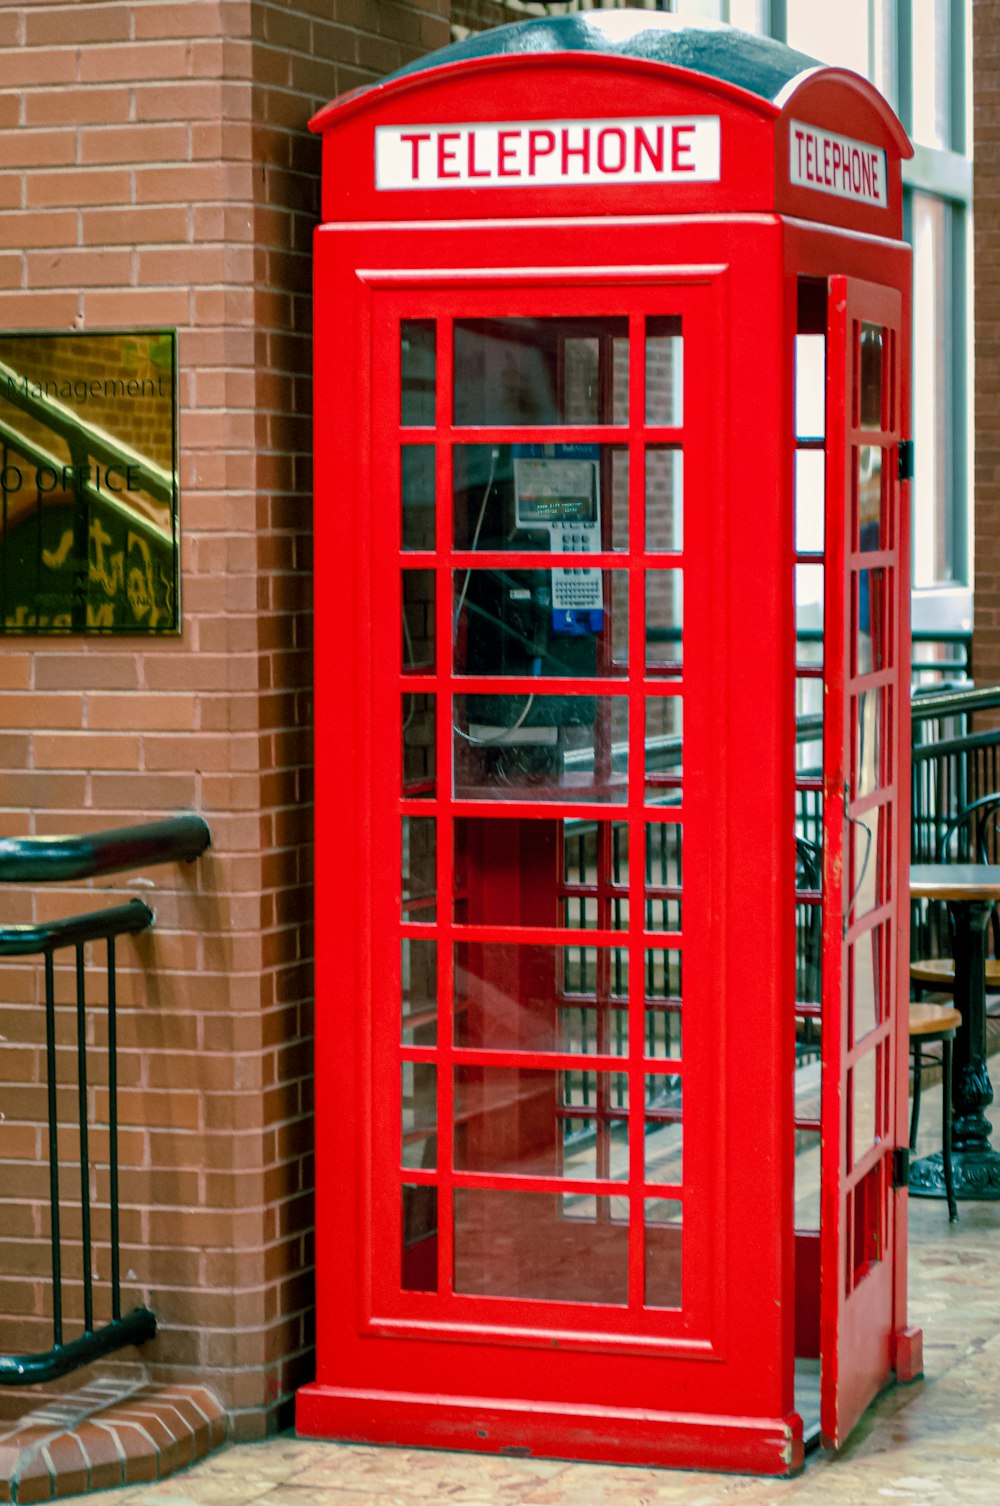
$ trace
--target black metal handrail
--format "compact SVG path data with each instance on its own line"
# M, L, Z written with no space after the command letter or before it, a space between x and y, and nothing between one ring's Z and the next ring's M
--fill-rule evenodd
M123 1315L121 1309L119 1232L117 1072L117 1028L115 942L119 935L138 933L153 925L154 913L138 898L106 909L43 923L0 927L0 957L39 955L44 959L47 1101L51 1217L50 1230L53 1297L53 1344L49 1350L32 1354L0 1354L0 1385L13 1386L50 1382L125 1346L144 1342L156 1335L156 1316L142 1305ZM192 861L210 845L210 832L200 817L190 815L78 837L6 839L0 842L0 879L9 882L49 882L92 877L179 860ZM75 950L76 994L76 1048L79 1115L80 1202L83 1293L83 1333L64 1342L54 953L70 946ZM107 1007L110 1287L111 1320L95 1327L94 1309L89 1142L87 1103L88 1062L85 946L103 940L107 949Z

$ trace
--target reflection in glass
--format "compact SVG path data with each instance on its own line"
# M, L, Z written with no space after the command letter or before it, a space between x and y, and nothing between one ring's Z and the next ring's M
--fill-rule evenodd
M433 694L417 693L405 693L402 698L402 791L404 798L434 798L436 791L435 749L436 745L436 699Z
M868 323L862 323L860 327L859 360L859 415L861 428L879 430L883 429L883 384L885 336L882 327Z
M680 551L683 546L683 449L676 447L649 447L646 452L645 507L646 547L647 551Z
M623 1305L628 1299L628 1201L623 1198L577 1196L560 1198L549 1193L458 1188L454 1200L454 1286L457 1293L481 1296Z
M402 1210L401 1289L408 1291L437 1291L438 1201L437 1188L433 1186L404 1184L402 1188Z
M455 1046L473 1049L623 1055L627 1053L627 951L623 948L600 948L586 945L540 946L505 943L462 941L455 946ZM606 1002L596 1003L599 991Z
M857 451L857 470L856 519L858 551L867 552L889 547L890 542L886 535L883 521L882 452L880 447L862 446Z
M454 325L454 408L456 425L625 424L628 410L628 322L626 318L579 318L459 320Z
M683 607L683 572L679 568L645 571L646 616L645 633L647 668L666 675L680 674L682 665Z
M408 445L401 446L401 537L403 550L432 550L435 546L435 448L430 445Z
M455 695L453 706L455 796L461 799L492 799L584 800L625 803L628 762L628 707L627 698L548 694L533 691L519 694L492 693Z
M433 1169L436 1163L437 1115L437 1070L434 1063L420 1062L402 1062L401 1067L401 1123L402 1165L409 1168Z
M649 317L646 322L646 424L677 427L683 423L683 349L682 322L679 316Z
M648 1199L644 1201L645 1216L645 1283L644 1302L647 1307L668 1308L680 1308L682 1301L682 1246L683 1204L676 1199Z
M401 425L406 426L433 426L435 419L436 393L436 333L434 320L402 321L400 330L401 398Z
M823 439L825 432L825 336L820 334L807 334L795 336L795 434L797 439Z
M645 1028L644 1051L647 1058L679 1058L681 1054L682 1007L682 953L678 950L662 948L647 948L644 953L644 992Z
M627 1180L628 1174L628 1127L623 1074L577 1070L569 1072L532 1067L457 1066L454 1070L455 1168L464 1171L566 1178ZM598 1153L605 1142L611 1146L608 1158ZM595 1118L600 1120L605 1133L595 1133Z
M404 816L401 823L402 843L401 871L402 889L401 914L404 921L428 923L436 919L436 823L433 817Z
M402 1026L401 1040L403 1045L434 1046L437 1039L437 942L432 939L418 939L404 937L401 941L401 968Z
M825 451L798 449L795 453L795 550L800 553L822 553L824 548L825 526Z
M402 665L404 672L419 673L433 672L435 663L435 573L432 569L408 569L401 572Z
M644 1154L645 1177L647 1182L680 1185L682 1181L682 1157L683 1137L682 1114L682 1084L679 1076L660 1074L646 1076L646 1094Z
M454 571L453 581L454 665L457 674L586 679L599 675L622 675L627 671L628 579L627 572L559 566L551 570L469 568Z
M653 932L679 932L681 925L682 859L682 825L678 822L658 822L646 824L645 914L644 919L645 930Z

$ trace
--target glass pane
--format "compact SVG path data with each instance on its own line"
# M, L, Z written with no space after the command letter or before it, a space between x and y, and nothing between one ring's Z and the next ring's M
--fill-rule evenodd
M453 578L454 665L456 673L493 676L590 678L596 675L624 675L627 671L628 573L590 568L557 568L546 570L476 568L455 570Z
M795 434L797 439L822 439L825 434L825 336L821 334L805 334L795 336Z
M570 1199L547 1193L459 1188L454 1195L454 1284L456 1292L470 1295L623 1305L628 1297L628 1203L624 1198L582 1197Z
M625 823L577 820L506 820L500 817L457 817L454 822L455 919L460 924L565 926L580 929L624 929L628 923L628 832ZM548 876L545 881L527 885L521 876L528 872ZM470 882L472 876L490 874L490 883Z
M646 614L645 635L647 668L662 674L680 674L682 664L683 604L683 573L680 569L646 570Z
M853 837L853 850L850 863L852 905L849 920L855 922L884 901L880 878L884 862L881 807L849 819Z
M627 950L586 946L551 947L500 943L460 942L455 946L455 1046L479 1050L512 1050L619 1055L627 1053Z
M436 793L436 768L435 757L436 735L436 698L433 694L407 693L402 696L402 792L405 798L433 798Z
M820 565L796 565L794 571L796 638L796 662L801 665L822 661L822 641L824 618L824 567Z
M881 1047L876 1047L863 1055L848 1074L848 1166L854 1166L874 1144L877 1137L877 1066L881 1053Z
M402 445L401 450L401 503L402 509L401 528L402 548L406 550L433 549L435 545L435 448L430 445Z
M912 38L913 139L923 145L941 148L950 147L950 24L951 0L920 0L914 7Z
M859 363L858 381L859 389L859 427L866 429L882 430L883 426L883 382L885 338L883 327L863 322L860 326L858 355Z
M581 318L458 320L454 327L454 388L456 425L622 424L627 422L628 322L625 318Z
M887 582L888 572L883 569L864 569L858 572L854 595L855 631L855 672L858 676L879 671L890 666L890 650L891 644Z
M401 379L401 425L406 426L432 426L435 421L436 393L436 329L434 320L402 321L400 341Z
M647 803L664 804L675 804L679 802L682 779L683 731L683 702L680 696L651 696L646 698L645 728L646 736L645 747L646 769L645 798Z
M913 349L913 405L912 432L916 437L916 463L912 486L913 512L914 587L926 587L953 581L961 568L954 552L954 502L948 482L950 462L949 410L954 352L948 311L949 263L949 212L943 200L915 192L912 196L912 223L914 248Z
M402 595L402 663L404 672L421 673L433 673L435 666L435 574L433 570L408 570L401 571Z
M882 687L862 692L856 697L854 706L855 724L853 791L855 797L867 795L890 782L883 764L883 749L889 747L885 738L887 694Z
M815 0L786 0L786 38L788 45L827 64L843 66L867 77L869 68L868 39L869 33L868 0L841 0L837 6L818 5Z
M882 450L878 447L862 446L856 451L857 463L856 524L857 547L862 553L890 547L884 516L882 476Z
M402 1185L402 1210L401 1289L411 1291L437 1291L438 1197L436 1187L425 1185Z
M649 448L646 452L645 503L646 550L651 551L680 551L683 546L683 451L678 447Z
M453 708L455 797L467 799L574 800L625 803L627 791L628 741L627 698L545 694L533 691L525 694L486 693L454 696Z
M822 553L824 548L825 526L825 451L798 449L795 453L795 548L798 553Z
M849 983L851 1007L850 1043L852 1047L860 1041L881 1022L882 981L887 960L888 928L884 925L875 928L857 939L850 947L851 958Z
M555 444L456 445L453 452L454 542L458 549L541 551L563 553L595 552L602 549L626 549L628 540L628 451L619 445Z
M402 859L401 868L402 890L401 916L404 921L431 922L436 919L436 823L433 818L404 816L402 820Z
M646 1182L681 1185L682 1180L682 1083L679 1077L671 1075L646 1075L646 1088L644 1159Z
M681 926L681 887L682 827L679 822L671 823L647 823L646 831L645 911L644 920L645 930L653 932L679 931Z
M622 1074L576 1070L569 1072L537 1068L459 1066L454 1071L455 1168L465 1171L564 1178L625 1180L628 1176L628 1134L627 1107L617 1107L623 1097Z
M680 1308L682 1299L682 1240L683 1206L680 1201L668 1199L648 1199L644 1201L645 1217L645 1284L644 1301L646 1306L662 1308Z
M628 825L624 822L584 821L569 820L562 824L563 866L560 907L560 923L577 928L623 929L628 926L629 908Z
M795 1136L794 1198L794 1226L797 1231L818 1231L820 1226L820 1169L821 1137L819 1131L796 1129Z
M402 1017L401 1040L404 1045L433 1046L437 1040L437 943L433 940L403 938L401 942L401 975Z
M435 1064L422 1062L402 1062L401 1067L401 1104L402 1166L431 1170L436 1164L437 1105L436 1100L437 1072Z
M645 1028L644 1051L648 1058L679 1058L681 1053L682 1007L682 953L678 950L655 948L644 952L644 998Z
M681 319L677 315L646 319L646 353L645 368L646 390L646 424L679 427L683 421L683 340Z

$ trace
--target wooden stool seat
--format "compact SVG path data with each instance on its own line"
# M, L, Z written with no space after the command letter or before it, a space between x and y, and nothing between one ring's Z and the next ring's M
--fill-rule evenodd
M910 966L910 974L911 982L921 987L934 989L944 992L951 992L954 987L954 961L949 958L915 960ZM1000 992L1000 958L987 958L985 968L986 993Z
M942 1158L945 1187L951 1223L957 1221L958 1214L953 1182L951 1154L952 1112L952 1055L954 1036L962 1021L961 1012L953 1006L910 1002L909 1008L908 1031L913 1062L914 1078L909 1142L911 1152L915 1152L919 1114L923 1063L922 1048L923 1044L942 1043ZM925 967L931 964L916 964Z
M945 1005L918 1003L911 1003L909 1007L909 1037L919 1036L927 1038L957 1029L961 1023L962 1017L959 1010Z

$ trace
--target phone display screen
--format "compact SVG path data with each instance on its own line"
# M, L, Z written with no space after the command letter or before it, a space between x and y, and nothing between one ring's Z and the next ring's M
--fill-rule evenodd
M514 461L517 522L522 526L568 522L597 523L597 462L590 459L555 457L518 457Z

